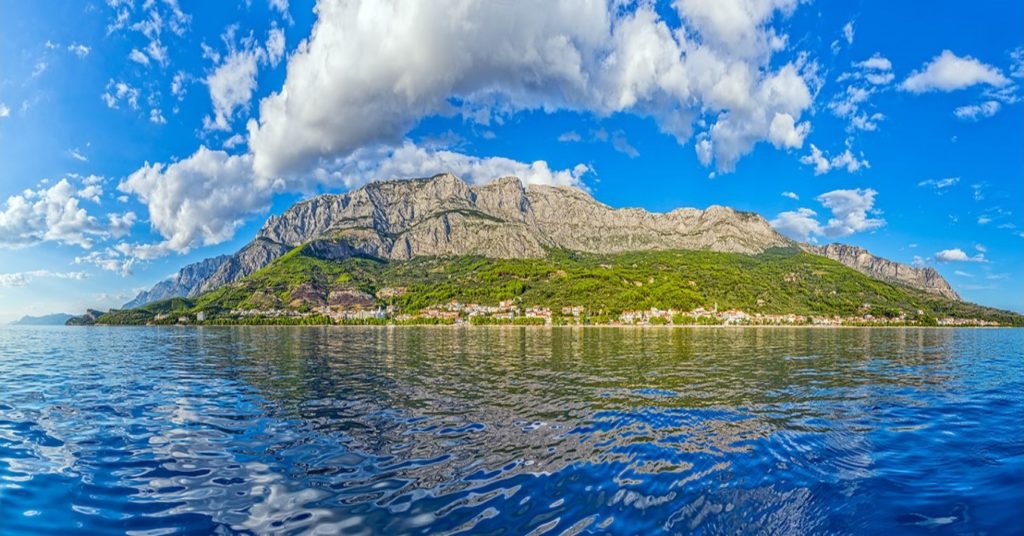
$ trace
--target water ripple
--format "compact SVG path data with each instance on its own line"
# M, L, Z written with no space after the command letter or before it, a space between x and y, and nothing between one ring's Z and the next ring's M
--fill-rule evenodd
M1005 532L1016 526L1024 476L1024 335L1016 330L833 330L761 329L715 330L280 328L200 329L0 328L0 530L3 534L240 533L400 534L761 533Z

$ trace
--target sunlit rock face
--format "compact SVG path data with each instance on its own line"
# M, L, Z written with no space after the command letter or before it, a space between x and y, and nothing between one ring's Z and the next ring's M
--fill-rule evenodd
M837 261L876 279L901 284L920 289L955 300L960 300L959 295L954 291L946 280L934 269L929 267L917 268L873 255L865 249L848 245L833 243L823 247L806 246L806 250Z
M323 195L297 203L280 215L270 217L255 239L232 257L220 260L199 280L179 290L182 296L194 296L248 276L295 247L306 244L310 254L329 260L360 256L403 261L418 256L478 255L495 258L539 258L553 248L603 254L630 251L681 249L757 254L771 248L801 246L777 232L761 215L714 205L706 209L682 208L661 214L637 208L614 209L597 201L586 192L569 186L524 185L517 177L503 177L482 185L471 185L448 173L421 179L374 182L347 194ZM958 298L943 278L932 269L918 269L872 256L862 249L835 244L825 247L803 246L805 250L834 259L873 277L935 292L947 297Z

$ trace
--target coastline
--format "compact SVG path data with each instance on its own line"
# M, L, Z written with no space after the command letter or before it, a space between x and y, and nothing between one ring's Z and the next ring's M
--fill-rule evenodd
M934 329L938 330L957 329L1013 329L1021 326L926 326L896 325L774 325L770 324L754 325L618 325L603 324L583 325L530 325L494 324L482 325L460 324L280 324L266 323L268 324L213 324L209 325L187 324L139 325L115 324L104 324L61 326L56 327L83 327L136 328L140 327L157 328L178 328L182 329L255 327L292 328L421 328L454 330L459 329L618 329L633 330L729 329L889 329Z

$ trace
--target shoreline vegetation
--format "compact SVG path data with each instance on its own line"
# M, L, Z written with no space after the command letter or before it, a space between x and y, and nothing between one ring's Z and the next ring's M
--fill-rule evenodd
M69 322L74 325L417 325L608 326L843 326L864 327L917 326L1024 326L1024 316L938 296L925 291L872 279L833 260L793 249L779 248L757 255L685 250L633 252L605 256L552 249L546 257L531 259L497 259L475 256L414 258L407 261L387 261L371 258L322 259L301 245L250 276L192 298L173 298L132 309L90 312Z

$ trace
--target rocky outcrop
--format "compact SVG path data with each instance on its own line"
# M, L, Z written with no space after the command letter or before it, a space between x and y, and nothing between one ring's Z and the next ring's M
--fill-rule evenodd
M346 245L333 251L323 243L316 246L333 258L354 252L386 259L406 259L417 256L458 255L472 254L500 258L527 258L544 256L549 247L597 253L660 249L699 249L756 254L770 247L795 245L778 233L761 216L714 205L706 210L681 209L666 213L653 213L640 209L614 209L600 203L580 189L537 185L526 187L515 177L500 178L484 186L471 186L451 174L442 174L429 179L377 182L347 194L320 196L293 206L283 214L269 219L257 238L293 247L312 240L342 242Z
M662 214L636 208L615 209L601 203L578 188L537 185L524 186L516 177L503 177L484 185L472 186L448 173L429 178L375 182L346 194L318 196L294 205L279 216L271 216L251 243L225 261L186 295L194 296L248 276L295 247L305 245L307 253L328 260L360 256L403 261L418 256L478 255L495 258L539 258L553 248L604 254L648 250L687 249L756 254L774 247L801 247L857 269L870 276L935 292L956 299L956 294L935 270L914 268L875 257L860 248L836 245L819 248L799 244L781 235L762 216L717 205L704 209L683 208Z
M217 288L223 285L250 275L293 248L258 236L254 241L250 242L237 253L226 260L208 277L201 282L188 296L192 297Z
M193 296L198 295L199 285L213 275L215 271L232 256L226 255L210 258L186 266L177 272L173 277L160 282L153 286L150 290L141 292L132 300L124 304L123 308L127 309L139 307L146 304L170 298Z
M94 325L97 319L106 312L93 309L87 309L85 314L69 318L64 324L68 326L89 326Z
M951 299L960 300L959 295L954 291L946 280L934 269L929 267L917 268L875 256L863 248L842 244L834 243L823 246L806 246L805 249L816 254L832 259L857 270L873 278L885 281L904 285L923 290Z

